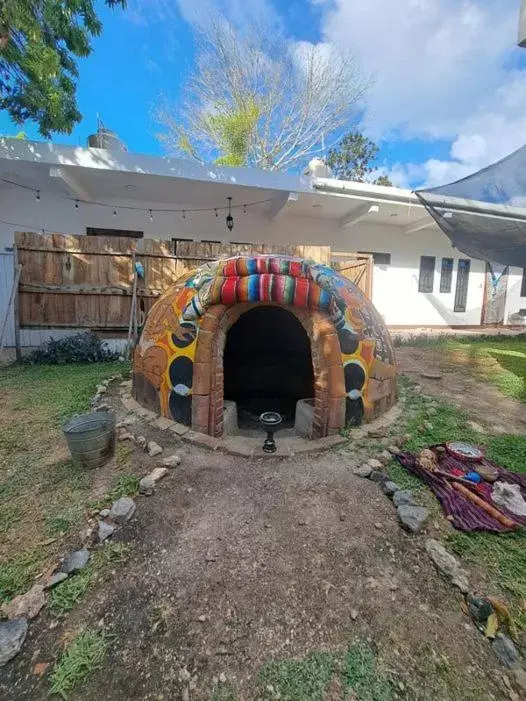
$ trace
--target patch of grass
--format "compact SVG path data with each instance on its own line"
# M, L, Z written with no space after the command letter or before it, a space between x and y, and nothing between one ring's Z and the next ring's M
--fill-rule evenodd
M230 684L223 684L220 686L216 686L213 690L211 698L211 701L236 701L236 694L234 690Z
M0 597L5 599L23 592L31 582L32 578L58 550L60 543L39 552L26 563L26 556L40 536L55 537L81 525L93 480L93 473L80 467L65 457L65 446L62 434L62 422L73 414L89 410L89 401L98 383L110 375L120 375L125 368L121 363L94 363L74 366L12 366L0 368L0 391L2 398L0 409L0 551Z
M40 570L45 553L40 549L34 549L22 552L4 563L0 567L0 602L4 602L8 601L16 595L25 591L30 587L33 580Z
M96 509L100 509L124 496L132 497L138 493L140 478L133 475L121 475L114 487L107 492L102 499L90 502L90 507Z
M93 553L88 564L80 571L52 589L49 601L49 610L52 615L58 617L64 615L73 609L77 603L84 595L90 586L104 570L108 565L124 562L129 556L131 548L127 543L109 543L101 550Z
M260 698L270 701L278 698L282 701L323 701L328 687L336 681L343 693L342 698L355 698L359 701L392 701L395 697L393 687L387 675L378 668L376 656L372 649L364 643L359 642L349 647L345 654L315 652L302 660L277 660L266 665L259 671Z
M50 679L51 686L50 693L58 695L63 699L67 700L70 693L95 672L102 668L105 660L109 641L107 636L102 632L86 630L80 633L66 648L52 671Z
M526 472L526 435L501 435L487 439L485 453L488 458L514 472L521 473Z

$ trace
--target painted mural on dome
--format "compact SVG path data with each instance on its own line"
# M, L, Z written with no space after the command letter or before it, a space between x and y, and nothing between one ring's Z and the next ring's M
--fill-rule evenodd
M208 263L184 276L158 300L149 313L134 355L134 393L160 414L190 426L194 359L203 317L209 307L219 304L230 306L241 303L274 303L325 311L329 316L339 337L348 403L361 402L366 416L378 395L378 384L395 376L394 357L388 333L383 321L371 303L355 285L336 271L314 261L274 255L258 255L251 257L237 257Z

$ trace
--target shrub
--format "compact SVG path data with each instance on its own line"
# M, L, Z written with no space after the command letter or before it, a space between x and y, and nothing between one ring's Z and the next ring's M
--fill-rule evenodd
M108 349L94 332L88 331L57 340L52 339L41 349L36 350L24 359L24 363L35 364L53 364L62 365L76 363L85 363L115 361L119 354Z

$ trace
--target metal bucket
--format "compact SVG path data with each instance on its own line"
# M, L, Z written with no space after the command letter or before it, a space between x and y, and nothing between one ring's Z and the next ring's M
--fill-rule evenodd
M73 417L62 427L73 460L84 467L91 469L102 466L113 457L115 449L115 414L106 410L105 412L95 412Z

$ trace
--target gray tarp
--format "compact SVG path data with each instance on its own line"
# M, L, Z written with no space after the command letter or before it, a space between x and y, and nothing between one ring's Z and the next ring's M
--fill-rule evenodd
M432 189L420 190L415 193L453 244L463 253L471 257L511 266L526 267L526 145L507 157L459 181Z

